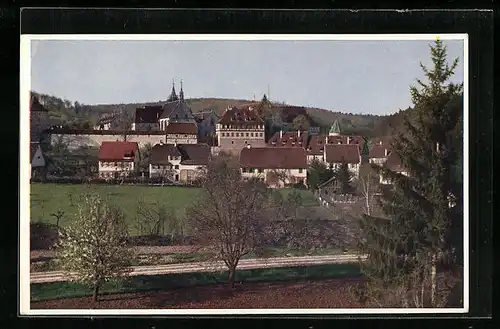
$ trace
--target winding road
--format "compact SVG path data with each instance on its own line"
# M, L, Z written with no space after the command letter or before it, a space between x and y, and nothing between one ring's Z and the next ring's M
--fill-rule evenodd
M236 269L243 270L248 269L273 268L333 264L352 263L358 262L359 256L355 254L344 254L340 255L316 256L285 257L248 259L241 259ZM211 272L225 271L226 267L223 262L194 262L163 265L141 266L130 267L129 275L133 276L146 275L148 276L178 273ZM70 280L69 275L61 271L52 271L48 272L30 272L30 283L41 283L62 282ZM364 255L363 259L367 258Z

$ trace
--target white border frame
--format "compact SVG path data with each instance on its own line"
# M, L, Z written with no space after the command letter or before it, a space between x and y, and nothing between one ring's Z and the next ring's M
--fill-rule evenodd
M269 315L277 314L282 315L308 314L312 315L345 314L460 314L469 312L469 191L468 187L469 145L468 139L469 127L469 48L468 34L344 34L340 35L326 34L268 34L264 35L254 34L201 34L197 35L187 34L157 34L147 35L135 34L129 35L125 34L107 35L103 34L89 35L34 35L27 34L21 35L20 50L20 167L19 177L20 181L19 258L19 309L20 315L79 315L83 316L96 315ZM157 310L136 309L70 310L65 309L57 310L50 309L40 310L30 310L30 251L29 244L30 229L29 225L30 211L29 156L29 115L31 80L31 40L68 40L151 41L193 41L198 40L241 41L261 41L265 40L282 41L371 41L394 40L420 40L433 41L437 39L446 40L464 40L463 64L464 68L464 116L463 129L464 133L463 150L464 157L463 161L464 227L464 245L463 308L419 309L412 308L382 309L229 309L170 309Z

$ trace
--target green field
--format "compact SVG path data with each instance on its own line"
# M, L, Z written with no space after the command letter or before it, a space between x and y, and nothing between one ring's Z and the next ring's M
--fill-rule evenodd
M178 216L184 216L186 208L190 206L194 200L199 197L200 189L185 187L157 187L121 185L49 184L31 183L30 218L31 222L42 222L56 224L56 218L50 215L59 210L64 211L64 215L59 223L63 227L71 222L77 211L83 194L91 192L97 192L111 204L117 206L123 211L131 234L136 236L138 233L134 224L136 220L136 206L138 201L142 199L153 206L158 201L167 208L174 210ZM302 197L304 208L308 208L306 213L321 212L312 193L306 190L298 190ZM293 189L281 189L282 194L286 195Z
M348 277L355 277L361 275L359 265L355 264L329 264L304 267L278 268L243 270L236 272L236 281L249 282L272 282L305 279L313 280ZM134 292L144 291L165 290L186 287L221 283L226 281L228 273L224 272L206 273L191 273L173 274L153 276L137 276L129 277L119 284L106 283L102 290L103 294ZM78 297L91 296L93 292L82 284L67 282L57 282L53 283L30 284L31 302L54 299Z

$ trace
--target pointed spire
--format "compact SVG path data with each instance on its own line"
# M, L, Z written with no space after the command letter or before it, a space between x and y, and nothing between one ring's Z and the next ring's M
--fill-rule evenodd
M331 136L335 136L340 135L341 131L340 130L340 126L338 122L338 120L335 120L331 127L329 131L329 135Z
M180 100L184 100L183 84L183 80L181 79L180 81L181 87L179 95Z
M175 82L173 78L172 83L172 88L171 93L168 99L166 100L169 102L175 101L178 100L178 97L175 90Z

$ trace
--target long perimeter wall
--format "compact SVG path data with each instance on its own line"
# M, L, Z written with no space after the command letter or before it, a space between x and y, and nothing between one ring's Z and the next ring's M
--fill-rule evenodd
M140 148L149 143L153 146L161 142L166 143L166 135L162 133L161 134L155 133L150 134L140 133L129 133L125 134L112 132L106 133L99 131L98 133L92 132L87 133L63 132L54 132L50 134L50 139L51 145L62 143L66 145L70 149L76 149L83 146L92 147L99 147L103 141L125 141L138 142Z

